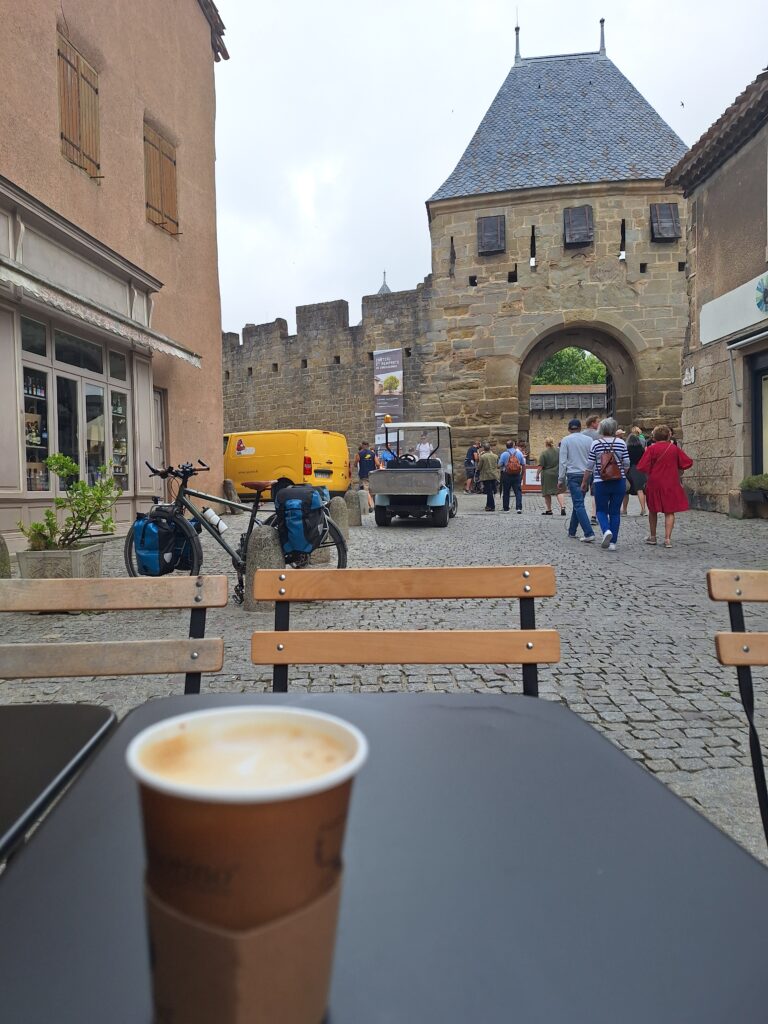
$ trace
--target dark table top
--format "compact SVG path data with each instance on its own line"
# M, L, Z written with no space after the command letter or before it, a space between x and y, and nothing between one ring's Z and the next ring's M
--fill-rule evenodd
M33 705L0 705L0 859L7 856L95 749L114 723L116 716L106 707L80 704L37 704Z
M764 1020L768 1003L768 974L763 966L768 937L768 871L575 715L557 704L520 696L272 694L176 697L146 703L120 725L0 881L0 996L3 1020L15 1024L149 1024L151 1013L142 895L143 858L136 788L124 765L124 747L137 730L163 717L197 708L243 703L287 703L335 712L360 726L370 739L370 759L355 784L346 848L346 871L329 1024L604 1024L717 1024Z

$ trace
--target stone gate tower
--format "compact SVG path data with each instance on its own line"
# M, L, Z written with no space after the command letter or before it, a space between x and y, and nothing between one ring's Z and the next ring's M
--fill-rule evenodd
M515 63L453 172L427 203L432 247L431 333L422 350L422 414L427 418L443 417L470 432L527 437L530 383L540 364L560 349L574 344L589 350L604 362L608 371L608 405L623 425L664 421L680 425L680 364L687 320L683 198L663 187L665 174L687 147L606 56L602 22L600 48L594 52L530 58L521 58L518 28Z

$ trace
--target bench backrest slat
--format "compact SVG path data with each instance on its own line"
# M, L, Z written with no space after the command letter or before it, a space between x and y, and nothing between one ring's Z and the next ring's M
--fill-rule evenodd
M374 569L316 569L305 571L258 570L254 575L253 597L257 600L274 601L349 600L403 600L469 598L533 598L554 596L557 590L553 566L522 565L506 567L396 568Z
M715 634L715 640L717 656L720 663L729 666L768 666L768 633L751 632L747 633L722 633Z
M126 610L224 607L228 599L227 580L225 576L168 576L162 577L76 579L4 580L0 584L0 612L11 612L111 610Z
M188 639L188 638L135 641L117 641L98 643L16 644L0 645L0 678L17 678L21 679L102 676L135 676L156 674L221 671L224 657L223 639L217 638Z
M719 569L708 571L707 576L709 595L712 600L734 602L768 602L768 570L739 570Z
M257 664L446 664L466 664L469 650L476 648L479 659L483 664L521 664L554 663L560 659L560 645L558 632L551 630L456 631L389 631L377 633L373 644L370 631L326 631L299 630L295 631L256 631L252 638L252 661Z

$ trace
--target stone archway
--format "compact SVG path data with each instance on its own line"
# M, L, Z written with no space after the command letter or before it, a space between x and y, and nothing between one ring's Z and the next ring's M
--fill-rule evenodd
M542 335L531 344L520 365L517 390L518 404L518 438L527 440L530 429L530 385L540 366L550 357L566 347L578 347L589 351L605 364L607 372L606 388L609 408L605 411L615 416L622 425L628 428L634 422L637 400L638 370L629 345L624 339L620 340L600 327L588 324L559 326Z

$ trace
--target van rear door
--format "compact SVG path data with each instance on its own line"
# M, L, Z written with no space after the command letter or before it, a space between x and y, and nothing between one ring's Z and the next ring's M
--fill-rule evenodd
M307 432L306 453L312 460L313 477L316 484L325 486L333 493L345 493L349 485L349 456L346 438L337 432L313 430Z

